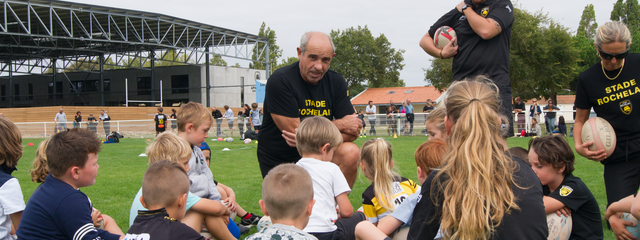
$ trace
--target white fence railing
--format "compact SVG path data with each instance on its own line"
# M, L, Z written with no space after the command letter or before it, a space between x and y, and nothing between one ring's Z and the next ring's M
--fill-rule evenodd
M153 137L155 134L155 123L153 119L146 119L142 120L126 120L88 123L84 121L79 124L71 122L62 123L48 122L31 122L15 123L25 138L44 138L49 137L57 131L59 127L63 127L71 128L75 127L86 128L93 130L100 136L105 136L109 133L115 131L127 137ZM366 125L364 129L369 135L371 128L371 121L374 121L374 128L378 136L391 136L395 133L399 135L403 135L410 134L411 125L404 114L396 114L392 117L387 117L386 114L376 114L376 120L371 120L365 115L364 121ZM238 137L250 128L249 120L245 118L234 118L230 119L215 119L209 131L209 138L218 136L225 137L229 136ZM413 125L413 135L425 135L426 113L415 113ZM168 119L167 130L176 132L176 120L172 119ZM525 114L527 132L530 131L531 119L528 113ZM574 110L562 110L558 112L557 117L561 115L573 114ZM232 135L229 126L229 120L233 121L233 133ZM540 117L540 124L544 124L544 112ZM516 122L514 120L514 132L518 134ZM573 123L573 120L566 120L567 124Z

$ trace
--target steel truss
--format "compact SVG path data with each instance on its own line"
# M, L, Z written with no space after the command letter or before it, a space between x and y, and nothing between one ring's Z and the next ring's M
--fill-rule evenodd
M50 67L50 59L64 59L81 61L74 65L82 66L81 62L94 62L102 54L106 60L104 66L121 67L140 67L136 63L161 60L186 64L205 64L207 54L267 63L266 58L268 51L267 39L263 37L159 14L59 1L50 1L36 0L26 1L4 0L2 4L0 22L0 68L3 72L7 71L6 63L11 62L18 66L32 66L24 68L14 68L22 73L39 74L46 72L41 67ZM258 60L250 59L255 51ZM173 53L169 58L167 53Z
M94 72L102 74L103 70L123 68L137 68L153 70L159 61L198 65L207 64L211 54L264 63L269 73L268 59L269 51L267 38L214 26L160 14L60 1L32 0L2 0L0 20L0 75L12 77L12 73L35 74L49 74L63 70L69 71ZM258 59L251 59L254 52Z

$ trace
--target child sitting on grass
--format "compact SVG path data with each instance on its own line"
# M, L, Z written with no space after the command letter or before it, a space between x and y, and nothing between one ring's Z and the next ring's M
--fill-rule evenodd
M411 224L412 217L414 209L420 195L421 188L419 186L416 191L418 194L409 195L390 215L383 218L377 223L377 228L369 222L362 222L357 225L356 230L356 235L357 239L384 239L384 237L394 235L403 235L405 239L408 229ZM420 182L424 182L433 169L438 168L446 149L446 143L440 139L436 139L427 141L419 146L414 155L417 168L417 177Z
M315 202L314 197L313 183L311 177L307 171L303 168L294 164L281 164L272 169L265 177L262 184L262 198L259 202L263 213L271 218L272 225L265 227L258 232L246 238L246 240L261 240L284 239L309 240L316 240L318 239L314 236L302 231L308 223Z
M315 116L303 120L296 133L296 147L302 158L295 164L302 167L308 171L313 181L314 197L315 202L308 225L303 229L321 240L328 239L340 239L351 240L355 239L354 231L357 223L366 220L365 215L359 211L355 213L347 195L351 190L342 172L338 166L331 162L334 152L342 143L342 136L338 129L327 118ZM341 218L339 219L335 209L337 204Z
M390 214L410 195L414 194L420 187L411 180L400 176L393 170L393 160L391 145L382 138L377 138L368 141L363 144L360 156L360 166L364 174L372 183L362 194L362 199L363 211L368 220L376 225L380 219Z
M548 136L531 139L529 143L529 160L532 168L540 180L543 187L544 198L543 198L546 214L553 213L557 211L566 212L568 207L573 221L573 226L570 239L603 239L603 232L598 203L588 188L581 179L572 175L574 169L575 157L572 149L563 136Z
M227 206L231 212L231 219L235 219L235 216L240 217L241 221L240 223L243 227L238 226L243 233L244 227L249 227L257 224L260 220L261 216L248 212L241 207L237 202L235 193L233 189L225 185L214 180L214 181L221 196L222 201L221 202ZM207 143L203 142L200 146L207 163L207 166L210 166L211 151ZM248 229L245 230L248 231Z
M12 239L11 235L15 235L15 229L18 229L23 211L25 209L25 205L18 179L11 175L16 169L19 160L22 156L22 139L21 134L16 125L4 117L0 117L0 210L0 239Z
M46 149L48 145L50 139L44 139L39 145L36 151L36 156L33 163L33 169L30 170L31 174L32 182L43 183L46 179L49 174L47 166ZM105 214L101 214L99 210L92 208L92 217L93 223L95 228L102 229L107 229L112 228L109 226L117 226L117 224L113 218ZM38 190L41 185L39 185L34 192Z
M198 197L205 198L216 201L222 201L221 196L213 180L213 176L210 169L206 164L204 156L199 147L202 142L208 137L208 132L211 127L213 119L211 114L201 103L189 102L181 106L178 112L178 136L191 145L192 152L189 164L190 169L187 173L191 182L190 191ZM211 234L217 239L230 239L235 236L229 232L221 231L226 227L235 232L238 228L236 224L228 222L229 212L225 217L217 219L210 219L207 223L207 229L214 229L219 232Z
M95 228L93 224L91 203L86 195L77 189L94 185L99 166L97 162L101 144L94 133L88 130L76 128L56 134L50 139L46 150L47 168L50 174L30 198L24 212L17 233L19 239L40 239L44 238L53 239L124 239L124 234L116 225L110 226L105 225L105 230Z
M151 210L140 210L133 224L126 235L126 239L183 240L193 239L204 240L204 237L194 230L180 221L185 216L189 186L189 180L184 169L180 164L166 160L162 160L151 165L144 174L142 186L143 192L140 200L144 207Z
M208 199L201 198L189 192L187 199L186 206L187 213L181 221L191 227L198 232L201 231L203 219L207 228L212 235L221 235L232 234L235 238L239 237L240 233L237 227L233 229L229 229L217 226L218 220L227 219L229 212L220 201L215 201ZM159 135L147 148L146 152L148 156L149 166L159 161L166 160L176 162L187 171L190 171L189 161L192 154L190 145L184 140L171 133L167 132ZM130 226L133 224L139 210L147 210L142 204L141 199L143 192L143 188L141 188L134 199L130 213Z

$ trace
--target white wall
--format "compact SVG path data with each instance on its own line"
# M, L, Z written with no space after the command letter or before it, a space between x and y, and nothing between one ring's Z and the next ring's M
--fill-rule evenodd
M241 107L241 77L244 77L244 99L245 103L250 105L256 101L255 82L257 72L260 76L260 80L265 80L266 74L265 70L262 70L243 68L216 66L210 66L211 87L212 85L211 94L210 106L214 106L220 108L225 105L234 108ZM203 89L202 94L203 103L206 102L206 89ZM202 86L206 86L206 77L202 77ZM202 69L202 76L205 76L205 66Z

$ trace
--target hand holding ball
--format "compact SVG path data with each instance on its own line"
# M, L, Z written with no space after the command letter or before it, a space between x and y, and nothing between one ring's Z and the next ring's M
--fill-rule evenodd
M581 138L583 143L590 142L594 142L589 148L590 151L594 151L605 150L607 158L611 155L615 149L617 138L614 130L610 123L604 119L599 117L593 117L584 123L583 127L581 132L582 134Z
M444 49L444 48L452 39L457 37L456 33L453 28L452 28L448 26L442 26L436 30L434 37L434 45L440 49ZM457 38L452 44L453 47L457 46Z

